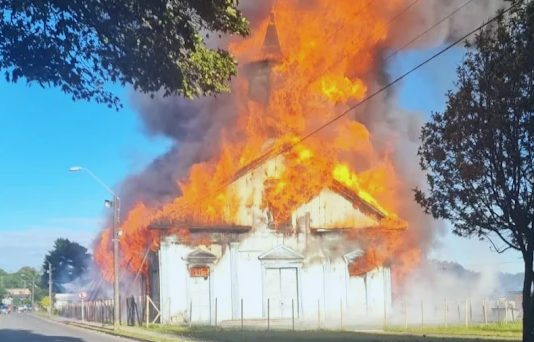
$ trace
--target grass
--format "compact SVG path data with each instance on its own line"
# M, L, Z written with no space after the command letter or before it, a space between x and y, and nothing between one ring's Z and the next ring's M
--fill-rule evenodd
M488 334L484 336L476 333L467 334L444 332L438 333L425 330L424 332L418 331L391 331L383 333L362 333L346 331L329 331L325 330L303 331L276 331L254 330L238 330L230 329L218 330L209 327L197 328L190 328L175 326L151 325L148 330L181 337L193 338L203 341L244 342L254 341L257 342L268 342L272 341L285 342L346 342L350 341L359 342L416 342L420 341L431 342L444 342L451 341L458 342L466 339L463 337L453 335L477 335L479 341L500 341L511 340L508 338L520 339L520 334L513 330L508 334L504 334L498 337L502 339L489 338L497 336L488 330ZM426 334L434 334L443 336L425 336ZM454 329L448 328L454 332ZM498 332L507 332L499 330Z
M367 333L344 331L312 330L308 331L271 331L259 330L217 329L213 327L193 327L152 324L148 328L140 327L126 327L113 331L109 329L84 325L75 325L93 330L134 339L139 341L160 342L188 342L192 340L207 342L219 341L224 342L269 342L273 341L284 342L417 342L458 342L466 340L465 336L471 335L476 341L501 342L521 339L521 323L515 323L501 324L491 324L487 326L473 326L468 328L456 326L451 326L447 328L433 327L423 329L405 329L392 327L387 329L385 333Z
M420 333L444 335L468 335L485 336L508 337L515 337L520 338L522 333L522 325L519 321L515 323L494 323L486 325L472 325L468 327L462 326L437 327L413 328L409 328L391 327L386 329L385 331L403 333Z

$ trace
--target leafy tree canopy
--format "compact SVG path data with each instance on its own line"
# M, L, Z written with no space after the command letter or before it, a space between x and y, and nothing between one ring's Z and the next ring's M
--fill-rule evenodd
M4 289L11 288L26 288L31 289L32 283L34 280L37 287L39 284L39 271L31 267L24 267L14 273L8 273L5 271L0 269L0 287L3 287Z
M57 1L6 0L0 2L0 70L4 72L8 82L15 82L23 78L29 84L36 83L43 87L54 86L71 95L73 100L93 100L118 109L122 106L118 98L104 87L110 82L118 82L123 85L130 84L137 90L147 94L162 91L164 95L177 94L192 97L228 91L227 81L236 73L236 62L227 51L208 49L204 43L204 37L210 37L206 32L245 35L249 33L248 22L237 8L239 0L177 0L173 1L83 0Z
M520 251L525 262L525 276L523 285L524 341L534 341L534 306L532 300L531 288L534 281L533 263L534 253L534 12L534 3L530 1L510 0L511 9L508 16L502 15L491 25L477 36L471 44L467 44L469 50L457 71L458 77L455 91L448 91L446 111L432 114L432 119L422 129L419 153L421 167L427 174L428 190L416 190L415 199L425 210L436 218L450 220L457 235L469 237L474 236L491 241L495 250L502 253L506 248Z
M91 265L92 259L86 248L75 242L72 242L68 239L59 238L55 241L53 250L48 253L45 257L41 279L42 287L44 288L48 288L49 275L49 263L52 267L52 282L54 292L62 292L61 284L69 283L83 274L84 274Z

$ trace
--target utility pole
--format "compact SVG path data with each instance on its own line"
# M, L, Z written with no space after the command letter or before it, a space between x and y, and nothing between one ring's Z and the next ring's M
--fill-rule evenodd
M39 274L32 276L32 283L31 296L31 300L32 310L34 310L35 306L34 302L35 296L34 297L35 287L35 280L36 278Z
M53 302L52 297L52 266L50 262L49 263L49 267L48 271L49 275L49 303L48 312L49 318L51 318L52 312L52 306Z
M120 199L104 182L88 169L78 166L74 166L68 169L71 172L85 171L95 180L107 190L113 197L113 202L105 201L107 207L111 206L113 210L113 237L114 263L114 312L113 325L114 329L118 328L120 321L120 307L119 284L119 241L118 241L120 234L119 228L120 220Z
M119 245L120 205L120 200L118 196L114 195L113 198L113 232L114 240L113 239L114 257L114 317L113 321L114 329L118 328L120 320L120 307L119 284Z

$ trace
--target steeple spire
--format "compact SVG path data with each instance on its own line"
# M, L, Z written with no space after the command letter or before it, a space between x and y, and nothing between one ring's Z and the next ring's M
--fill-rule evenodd
M262 51L267 59L274 59L276 60L282 57L282 54L278 35L276 27L274 12L271 12L270 19L266 32L262 48Z

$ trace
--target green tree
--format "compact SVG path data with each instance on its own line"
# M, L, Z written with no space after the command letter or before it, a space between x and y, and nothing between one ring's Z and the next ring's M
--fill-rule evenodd
M7 292L6 292L4 287L0 285L0 304L2 300L7 294Z
M41 299L48 295L48 289L42 288L41 286L37 286L37 282L34 294L34 302L37 303L41 301Z
M79 277L86 272L92 261L92 259L86 248L75 242L72 242L68 239L59 238L55 241L53 250L46 255L43 265L43 272L41 278L41 283L43 288L48 288L49 276L48 272L50 263L52 266L52 281L54 292L62 292L61 284L64 284L70 282Z
M236 73L236 62L227 51L209 49L205 44L203 35L210 37L206 33L247 35L249 24L237 8L239 0L179 0L175 1L87 0L53 1L7 0L0 3L0 71L4 71L7 82L16 82L23 77L28 84L36 83L43 87L54 86L71 95L73 100L93 100L117 108L121 107L120 100L103 86L110 82L133 85L134 89L147 93L162 91L164 95L179 94L192 97L228 91L227 81Z
M425 210L436 218L448 220L452 223L454 233L463 237L473 236L490 241L495 251L501 253L508 249L519 251L524 259L523 304L523 341L534 341L534 308L531 290L534 280L533 264L534 254L534 34L534 2L512 1L512 9L507 16L503 15L475 38L471 44L467 43L468 52L457 71L458 79L455 90L447 93L448 100L444 112L433 113L431 121L425 124L421 132L420 163L427 176L427 190L415 189L415 199Z

